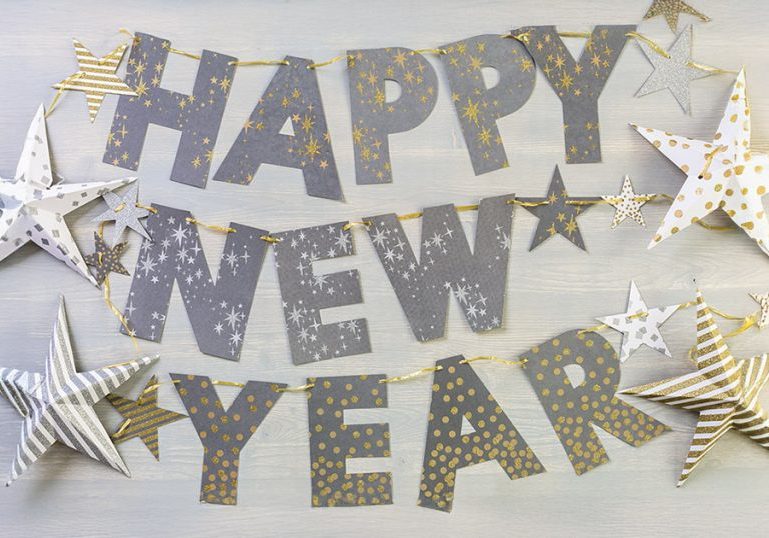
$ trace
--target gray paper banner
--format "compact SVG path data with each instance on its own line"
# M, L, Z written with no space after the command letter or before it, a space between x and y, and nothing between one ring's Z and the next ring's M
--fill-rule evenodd
M204 450L201 481L200 502L212 504L237 505L238 476L240 453L282 394L276 389L285 388L285 384L248 381L226 411L209 377L171 373L170 376L196 430Z
M356 180L357 184L379 184L392 182L392 167L389 148L389 134L411 130L419 125L430 115L437 101L438 81L434 68L422 55L406 48L393 47L378 49L354 50L348 51L348 70ZM385 80L396 82L400 87L400 96L394 101L388 103L385 91Z
M527 360L524 369L576 473L581 475L609 461L606 451L591 425L599 427L627 444L638 447L663 433L668 429L665 425L614 396L620 381L620 364L616 352L608 341L597 333L572 330L534 347L519 358ZM581 370L583 379L576 387L567 373L566 367L576 367Z
M321 323L321 309L362 303L362 298L358 270L352 270L330 274L316 274L312 266L315 261L353 255L354 251L351 232L345 229L346 221L332 224L299 229L273 234L279 241L273 245L289 344L294 364L302 364L357 354L369 353L371 349L366 319L349 320L325 325Z
M307 382L315 385L308 393L308 400L312 493L312 507L356 506L392 504L392 480L390 472L350 473L346 471L347 458L390 457L390 433L388 423L366 424L345 424L344 411L353 409L387 408L387 385L379 382L385 375L352 376L308 378Z
M401 222L394 213L364 218L370 222L368 233L408 320L415 337L423 342L444 336L449 292L455 296L471 329L476 332L491 330L502 326L507 271L511 241L513 205L508 203L515 195L510 194L480 200L475 244L472 253L454 206L450 204L426 208L423 212L419 262L403 230Z
M437 361L434 377L418 504L423 507L449 512L452 508L457 473L460 469L495 459L511 480L545 472L544 467L505 413L469 364L461 362L465 359L461 355ZM475 431L463 435L462 430L463 417Z
M200 351L205 354L238 361L257 283L268 244L259 238L268 231L234 223L229 224L236 232L229 233L222 253L216 283L212 277L195 224L188 221L192 216L188 211L157 205L152 206L158 211L147 218L147 231L153 239L143 241L124 314L134 336L159 343L162 336L174 284L177 283ZM121 327L121 332L126 333L125 327Z
M536 75L536 70L533 59L521 42L513 39L500 39L498 34L478 36L442 46L446 53L440 56L447 75L451 91L451 99L457 114L475 174L478 175L508 167L509 163L497 125L497 120L513 113L524 105L533 92ZM483 67L492 67L497 71L499 79L496 85L490 88L486 87L482 71Z
M318 83L316 70L309 68L313 60L287 56L288 65L279 66L275 75L243 127L237 139L214 176L214 180L247 185L251 183L262 163L298 168L303 171L307 195L336 200L343 198ZM291 120L294 135L280 134L281 129L287 120Z
M236 67L233 63L238 59L207 50L202 52L192 94L188 95L160 88L171 42L148 34L137 33L129 57L125 81L139 96L121 96L118 103L103 158L103 162L132 170L138 169L148 126L154 124L182 132L170 180L202 188L205 187L220 126Z
M513 31L512 35L519 35L562 103L566 157L566 162L571 164L601 162L598 108L598 99L627 41L626 33L635 31L636 25L603 25L595 26L578 61L574 59L559 35L555 26L539 26L523 27Z

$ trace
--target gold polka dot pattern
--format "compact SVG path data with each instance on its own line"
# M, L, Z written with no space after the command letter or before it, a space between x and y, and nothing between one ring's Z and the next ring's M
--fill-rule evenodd
M667 426L615 397L620 378L620 364L616 352L606 339L594 332L581 333L577 329L565 333L531 349L520 357L527 360L524 370L533 386L575 471L579 475L609 461L604 448L591 425L597 426L628 444L637 447L667 431ZM575 364L584 371L584 380L578 387L573 387L565 367Z
M237 492L239 461L240 452L255 432L281 395L276 389L286 385L254 381L248 381L226 412L209 377L178 374L169 374L196 429L204 450L201 485L200 501L206 503L232 505L237 504Z
M344 424L344 410L387 407L387 385L379 382L385 375L354 376L308 378L308 383L314 383L314 388L307 393L309 422L312 493L312 507L323 507L392 504L391 472L346 473L346 458L390 457L390 434L388 424Z
M456 356L436 362L442 369L435 372L433 384L426 443L418 502L420 506L448 512L452 507L457 472L462 468L495 459L511 479L522 478L544 472L544 468L528 445L469 364L461 362L463 356ZM474 427L474 433L461 435L463 417Z

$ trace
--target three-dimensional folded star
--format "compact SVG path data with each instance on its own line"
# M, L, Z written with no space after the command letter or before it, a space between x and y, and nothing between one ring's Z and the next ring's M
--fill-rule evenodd
M637 42L654 69L637 93L638 97L662 90L667 89L671 92L686 113L691 113L689 81L694 80L712 75L712 73L698 67L691 61L692 26L690 25L681 32L667 51L668 57L664 56L655 50L650 44L643 41Z
M682 13L692 15L704 22L709 22L711 19L702 13L696 10L682 0L653 0L653 3L643 17L646 20L656 16L663 15L670 29L675 33L677 29L679 14Z
M185 415L157 407L157 393L158 383L157 376L153 375L140 395L135 401L113 394L107 395L107 399L125 419L116 432L112 436L113 441L118 444L133 438L139 437L158 462L159 460L159 448L158 429L163 426L188 417Z
M640 208L649 201L653 195L647 194L637 194L634 190L630 177L627 174L624 178L621 190L618 195L604 195L600 197L615 208L615 212L611 227L613 229L628 218L631 218L640 225L645 227L645 221Z
M94 231L95 252L84 257L86 264L94 268L93 272L98 285L102 284L110 272L126 275L131 275L120 261L120 257L127 246L127 242L118 243L113 247L109 247L100 235Z
M648 308L635 282L631 280L631 284L626 311L622 313L597 319L606 325L618 331L623 333L620 361L624 362L632 353L643 345L645 345L670 357L671 355L658 328L679 309L679 305L673 305L655 308Z
M151 239L145 228L139 219L147 217L150 211L137 205L138 195L138 183L134 183L131 187L127 188L122 195L110 192L103 195L104 202L108 205L109 209L105 211L93 219L92 222L97 222L114 221L115 224L112 231L110 243L114 245L118 242L123 232L127 228L132 229L147 239Z
M751 152L750 141L750 113L746 93L745 73L743 69L737 77L722 119L712 142L701 141L675 135L659 130L632 125L635 129L687 175L687 179L676 197L648 248L675 234L719 208L723 209L732 220L769 255L769 224L761 198L769 187L769 155Z
M96 285L63 217L101 195L118 187L133 182L135 177L102 182L52 185L53 181L43 106L40 107L30 126L14 179L8 180L0 178L0 260L4 259L31 240L36 244Z
M44 374L34 373L7 368L0 368L0 391L24 418L20 440L12 465L8 485L16 479L57 441L131 476L127 468L94 410L94 405L155 359L146 357L79 373L75 369L63 297L61 296Z
M759 303L760 309L759 318L755 321L759 329L762 329L768 325L769 325L769 293L765 293L761 294L749 294L755 301Z
M128 44L121 44L103 58L96 58L77 38L73 40L78 66L78 71L52 87L61 90L81 91L85 93L91 122L95 120L106 94L137 96L138 94L125 83L116 73Z
M586 250L576 219L578 215L590 208L591 204L582 204L582 202L595 202L599 198L591 197L570 197L564 185L558 166L556 166L548 190L547 196L543 198L520 198L527 210L539 218L539 222L529 249L531 251L543 242L557 234L560 234L582 250Z
M735 361L722 337L709 308L698 290L697 297L697 334L696 357L697 371L685 375L619 391L623 394L631 394L680 408L699 412L699 419L678 484L682 485L707 453L723 435L731 429L738 430L763 447L769 448L769 418L758 401L759 392L769 378L769 360L765 354L746 360Z

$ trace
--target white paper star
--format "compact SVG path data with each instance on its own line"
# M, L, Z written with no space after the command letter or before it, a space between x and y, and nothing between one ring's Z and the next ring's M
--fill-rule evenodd
M758 294L758 293L749 294L755 301L759 303L760 307L760 311L758 319L756 323L759 329L762 329L768 325L769 325L769 293Z
M635 95L639 97L668 88L686 113L690 113L690 100L689 81L709 76L713 73L695 67L691 61L692 26L690 25L681 32L667 51L669 58L654 50L652 46L643 41L639 41L639 46L655 69Z
M8 485L16 479L57 441L131 476L127 468L94 410L93 406L155 359L147 357L80 373L75 370L63 297L61 298L44 374L34 373L0 367L0 391L24 418L20 440L12 466Z
M729 217L769 255L769 221L766 216L761 198L769 186L769 155L750 152L750 122L744 69L738 75L719 127L711 143L670 134L663 131L635 126L634 128L686 174L687 178L650 244L649 248L694 223L719 208L723 209Z
M101 195L118 187L132 182L136 178L128 178L103 182L53 185L47 134L42 104L30 126L14 179L8 180L0 178L0 201L2 213L0 217L0 260L4 259L29 241L33 242L96 285L96 281L90 273L63 217Z
M643 344L670 357L671 355L658 328L679 309L679 305L672 305L660 308L648 308L633 280L631 284L626 312L602 318L596 318L601 322L614 329L623 333L620 361L624 362L628 357Z
M631 218L645 228L645 221L641 211L641 207L648 202L652 195L648 194L639 194L635 193L630 177L627 174L624 178L621 190L618 195L604 195L600 197L616 208L611 228L614 229L627 218Z

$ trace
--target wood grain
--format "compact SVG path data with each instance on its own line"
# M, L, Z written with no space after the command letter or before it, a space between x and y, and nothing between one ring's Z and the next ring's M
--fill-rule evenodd
M306 405L302 395L286 394L249 443L241 459L238 507L200 505L197 501L202 450L188 420L162 428L158 464L137 439L119 447L134 476L130 480L64 447L55 447L10 488L0 491L3 530L10 535L91 536L216 535L324 536L611 535L762 535L769 494L769 455L736 433L727 434L682 490L674 488L696 417L647 402L633 401L675 430L636 450L599 431L612 462L582 477L575 476L528 382L518 369L482 363L476 368L546 467L547 474L511 482L494 462L459 471L453 512L448 515L416 507L430 390L428 378L389 386L390 409L358 415L364 420L390 422L393 458L350 462L350 468L394 472L394 506L311 510ZM711 232L694 227L648 252L645 247L667 206L653 203L645 207L648 230L629 223L610 231L612 209L596 206L579 219L589 255L558 238L528 253L536 219L520 208L516 213L504 328L487 335L472 335L452 301L445 339L417 344L366 235L355 232L356 256L316 264L318 271L352 268L360 270L365 303L324 312L325 322L365 315L371 329L373 353L303 366L290 363L272 257L265 262L240 364L200 355L178 294L173 297L162 344L141 343L146 353L162 353L156 373L186 372L233 380L261 379L301 384L307 376L364 373L403 374L453 354L513 356L559 333L624 309L630 279L635 279L650 304L669 304L693 299L694 278L709 302L729 312L746 314L757 307L746 293L769 289L769 261L741 232ZM391 138L395 183L381 186L355 186L346 75L341 63L321 69L319 77L346 202L340 203L306 197L300 172L266 165L249 187L211 182L204 191L168 181L179 133L151 126L140 169L142 200L188 209L203 221L217 223L234 221L276 231L390 211L406 213L443 202L474 203L481 197L513 192L530 196L544 195L554 166L559 164L571 195L615 194L627 172L640 192L676 192L684 178L626 124L631 121L703 139L713 135L732 83L730 75L692 82L693 116L685 116L669 93L633 98L651 69L636 45L629 42L600 100L602 164L564 166L560 103L540 73L532 98L521 110L499 122L512 167L478 177L473 175L442 69L434 57L440 83L438 105L422 126ZM569 30L640 21L651 0L515 1L280 1L182 2L81 0L73 2L4 3L0 53L0 175L11 178L27 126L39 103L52 99L51 86L76 68L69 38L78 37L98 55L120 43L119 26L166 37L178 48L193 51L206 48L248 59L300 55L323 61L351 48L390 46L432 47L482 33L500 33L524 24L554 24ZM97 289L35 247L27 247L0 264L0 365L35 370L42 369L59 292L66 296L79 368L87 369L133 356L131 341L120 334ZM690 0L714 22L695 25L694 59L723 68L747 67L756 149L769 150L769 109L765 4L759 0L732 2ZM83 95L67 94L48 122L55 169L67 180L96 180L130 175L100 162L117 98L108 96L95 124L89 124ZM676 314L662 329L675 358L667 359L649 350L639 351L623 366L623 387L688 371L685 355L694 338L693 311ZM216 149L215 170L276 68L248 66L238 70ZM0 404L0 462L11 462L21 422L10 405ZM188 93L197 67L193 60L172 56L162 86ZM88 252L98 202L68 218L82 249ZM737 357L765 351L769 338L753 330L732 342ZM640 31L666 46L674 39L661 18L641 24ZM225 237L201 230L209 260L216 260ZM170 385L160 388L160 405L184 411ZM123 305L131 279L113 277L114 302ZM132 234L125 264L132 271L141 239ZM99 405L104 421L114 427L120 418L107 404ZM419 237L419 220L405 224L412 241ZM475 214L461 214L469 234L474 232ZM142 377L123 391L133 396L146 381ZM219 388L226 404L236 389ZM618 346L619 334L606 334Z

